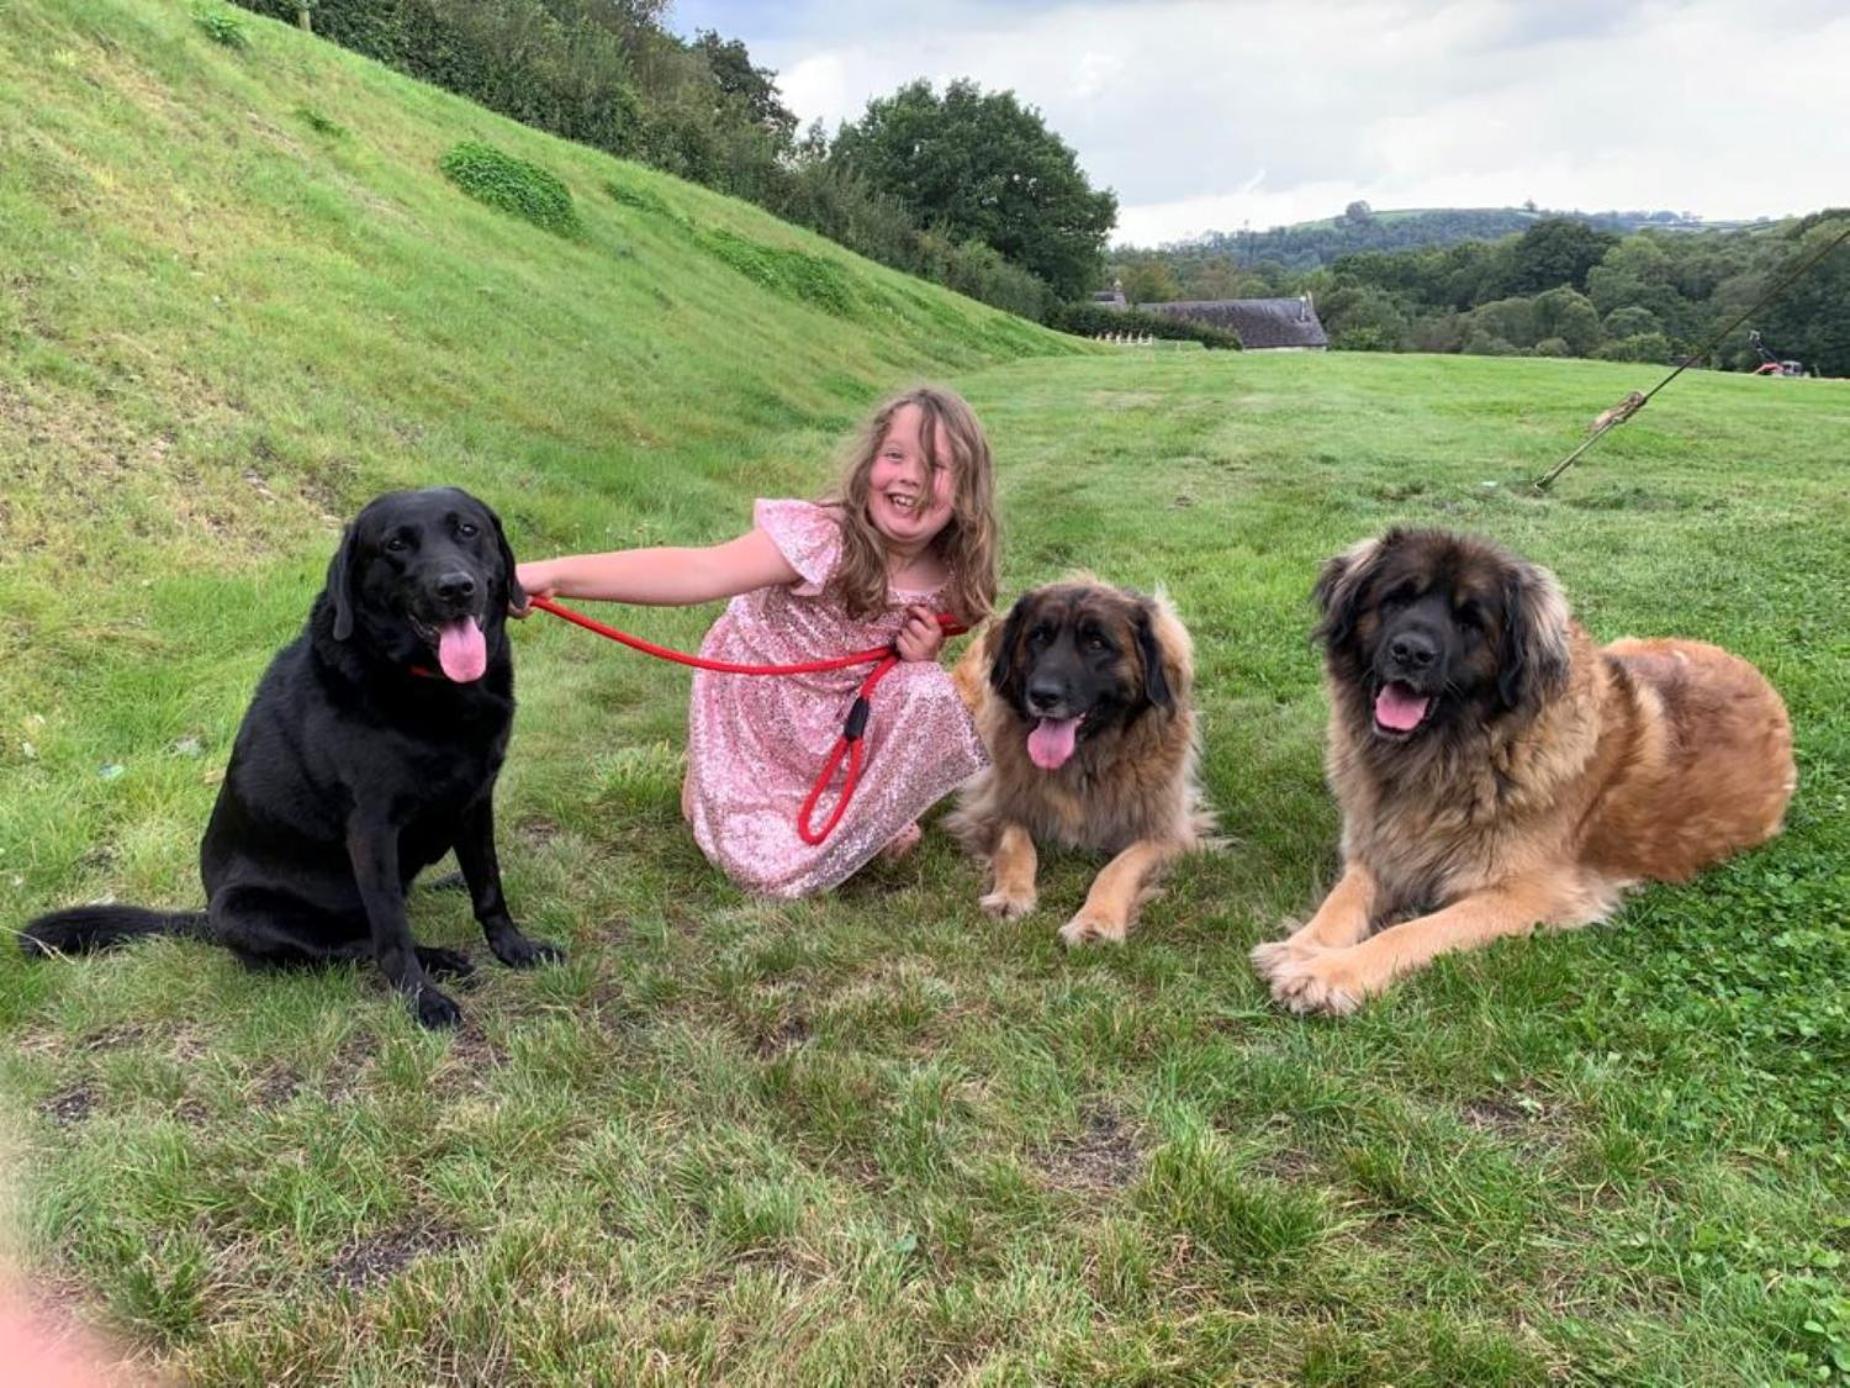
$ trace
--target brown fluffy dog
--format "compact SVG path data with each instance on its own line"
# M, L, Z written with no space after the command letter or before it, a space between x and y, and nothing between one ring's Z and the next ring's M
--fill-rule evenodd
M1573 619L1553 575L1485 542L1441 532L1394 530L1328 562L1316 587L1331 707L1327 773L1343 814L1343 875L1310 922L1286 940L1258 946L1252 959L1277 1000L1294 1011L1344 1013L1443 952L1470 948L1541 925L1573 927L1604 919L1627 887L1643 880L1677 881L1777 833L1796 781L1788 716L1779 696L1753 666L1715 646L1684 640L1620 640L1600 649Z
M1180 853L1202 846L1213 822L1197 787L1192 651L1190 636L1168 603L1088 580L1074 580L1031 591L969 648L954 674L989 751L992 765L965 787L949 826L971 850L989 860L994 882L980 903L990 913L1013 920L1037 905L1037 840L1115 854L1092 884L1083 908L1059 931L1065 944L1123 940L1156 872Z

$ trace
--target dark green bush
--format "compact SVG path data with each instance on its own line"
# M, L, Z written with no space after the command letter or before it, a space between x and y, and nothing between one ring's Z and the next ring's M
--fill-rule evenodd
M248 46L244 20L234 11L223 5L203 4L195 6L192 12L195 21L204 33L214 41L229 48L242 49Z
M1043 320L1053 301L1052 291L1040 277L1012 263L987 244L973 239L958 243L937 232L916 233L917 263L910 267L920 275L944 285L961 294L1035 321Z
M1073 302L1056 306L1047 319L1047 325L1058 330L1086 337L1108 334L1128 333L1170 340L1196 341L1211 349L1241 350L1243 344L1235 333L1194 321L1089 302Z
M481 142L465 141L452 148L440 161L441 171L464 192L484 203L513 214L560 235L574 235L579 229L579 221L570 191L561 180L537 165L515 158Z

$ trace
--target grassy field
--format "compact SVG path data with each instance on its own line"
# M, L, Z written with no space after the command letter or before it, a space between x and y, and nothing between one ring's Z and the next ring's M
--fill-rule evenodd
M341 518L382 485L456 480L500 508L519 552L721 537L744 524L751 496L821 489L835 438L878 392L926 373L968 393L998 447L1010 592L1076 565L1173 594L1198 637L1209 787L1233 845L1183 865L1125 949L1066 955L1053 939L1097 864L1053 854L1036 917L1004 926L978 912L979 875L941 835L824 901L774 906L742 898L704 864L677 817L686 677L539 618L516 631L522 706L500 804L509 895L522 924L573 949L563 968L484 977L457 1036L422 1034L371 970L258 979L204 946L163 940L107 958L32 967L0 950L0 1087L8 1097L16 1252L46 1314L103 1326L136 1364L198 1382L1833 1383L1849 1375L1850 735L1848 392L1839 383L1686 376L1541 498L1525 486L1645 372L1594 363L1087 351L859 261L726 200L535 135L255 19L241 52L211 44L185 9L115 0L18 0L1 9L0 150L0 897L6 926L71 900L196 903L195 845L253 680L308 608ZM1307 590L1320 557L1397 519L1478 529L1555 567L1594 632L1703 636L1759 661L1792 704L1803 780L1784 838L1686 888L1645 891L1609 926L1449 959L1343 1024L1297 1022L1270 1009L1244 955L1312 904L1336 866ZM564 240L464 200L435 170L460 139L480 139L547 167L572 186L584 230ZM413 918L428 941L484 952L460 897L420 893ZM691 643L711 611L629 613L649 635Z

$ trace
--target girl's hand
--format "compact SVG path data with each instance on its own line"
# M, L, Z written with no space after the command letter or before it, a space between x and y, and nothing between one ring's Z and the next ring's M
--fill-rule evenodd
M536 597L552 598L557 587L557 579L552 576L549 564L544 561L516 564L516 580L527 595L529 604L517 607L510 601L509 608L510 614L517 618L525 618L532 613L531 600Z
M945 642L943 629L932 610L924 605L915 604L908 607L906 620L895 642L899 655L906 661L929 661L936 660Z

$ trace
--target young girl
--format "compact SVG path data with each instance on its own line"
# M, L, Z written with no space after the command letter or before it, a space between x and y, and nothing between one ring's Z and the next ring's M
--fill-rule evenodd
M801 676L747 676L699 671L694 674L683 810L705 855L743 887L775 897L796 897L832 888L882 851L901 857L919 841L918 816L985 764L981 742L946 672L934 662L945 640L935 616L944 611L969 626L988 614L997 588L992 459L981 426L964 400L947 391L921 387L892 398L873 414L851 457L838 495L827 501L759 500L751 532L729 542L703 549L657 548L568 557L519 565L519 581L530 595L672 606L733 599L701 645L703 656L737 662L786 665L895 643L903 661L879 685L864 740L865 764L855 796L841 821L819 846L802 842L795 815L842 730L843 719L869 666ZM815 812L814 823L827 819L833 786Z

